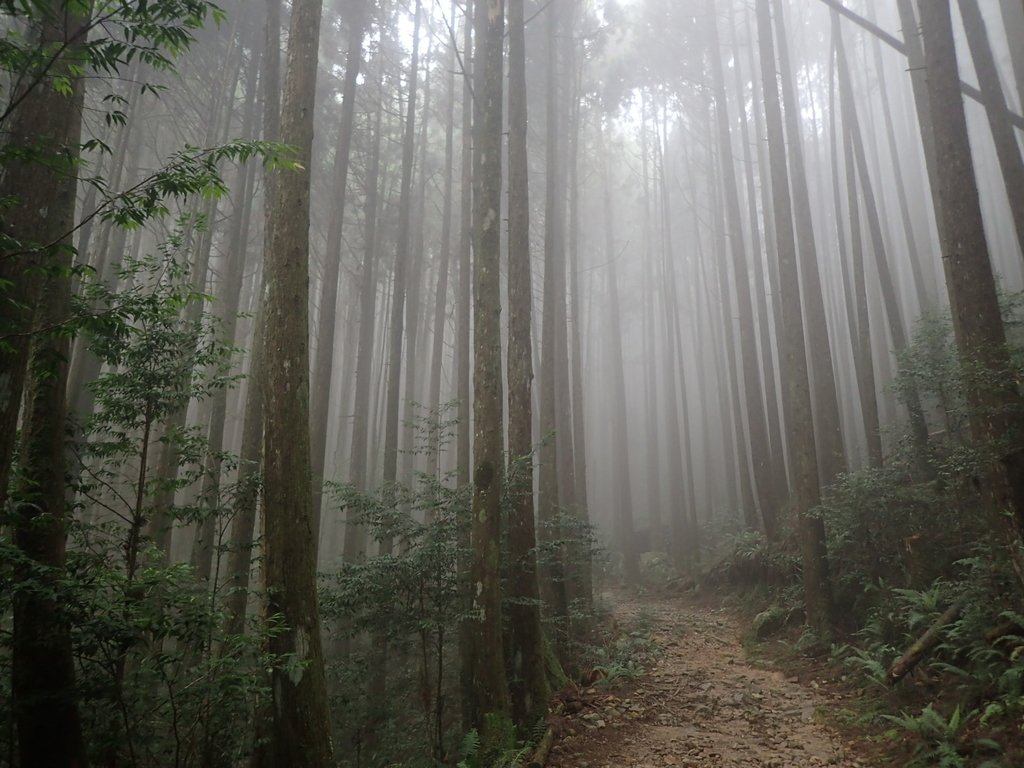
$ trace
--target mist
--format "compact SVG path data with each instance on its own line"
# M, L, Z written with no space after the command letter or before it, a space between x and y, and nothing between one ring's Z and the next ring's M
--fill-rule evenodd
M4 670L0 765L594 765L688 757L688 764L782 765L803 750L839 765L935 764L943 744L966 765L1014 765L1021 755L1019 684L1024 576L1024 402L1021 387L1024 233L1024 6L1016 0L322 0L153 0L128 3L17 0L0 6L0 550L0 665ZM816 722L794 739L761 743L741 729L718 731L737 751L726 764L709 744L745 674L762 693L828 710L856 679L902 688L906 704L882 693L867 736ZM804 661L774 657L779 682L715 666L748 663L738 637L789 641ZM942 741L904 719L909 742L871 741L905 707L955 726ZM640 702L662 675L694 698L615 707L605 697ZM656 749L667 726L699 729ZM789 729L783 705L765 710L773 728Z

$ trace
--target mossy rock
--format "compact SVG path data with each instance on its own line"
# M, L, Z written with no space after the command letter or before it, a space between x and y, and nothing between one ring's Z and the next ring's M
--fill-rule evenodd
M775 634L784 628L788 622L791 612L779 605L773 605L755 616L751 626L754 637L758 640L763 640Z

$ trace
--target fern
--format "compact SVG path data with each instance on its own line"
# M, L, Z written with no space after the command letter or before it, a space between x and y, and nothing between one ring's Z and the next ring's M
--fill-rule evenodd
M466 733L462 740L461 750L462 758L458 764L458 768L475 768L475 761L478 756L481 743L479 733L474 729Z

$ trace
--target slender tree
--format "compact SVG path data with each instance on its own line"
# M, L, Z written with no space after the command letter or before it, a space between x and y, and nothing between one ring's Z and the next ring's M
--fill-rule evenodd
M778 536L776 521L777 496L771 463L771 453L757 358L756 337L738 187L734 165L724 70L713 3L707 4L709 19L709 56L712 68L719 161L725 201L729 249L732 256L733 278L737 298L738 328L749 441L758 506L766 535L773 540Z
M314 532L320 532L321 500L325 469L328 425L328 407L334 368L335 332L339 310L339 282L341 267L342 233L346 210L348 177L356 108L356 93L362 58L362 48L369 15L368 0L349 0L340 6L350 26L337 139L334 151L333 190L334 209L329 221L322 290L318 309L316 354L314 360L311 409L311 452L313 483Z
M802 146L801 110L789 56L789 49L781 2L773 0L778 48L778 69L785 112L786 145L793 200L792 210L795 220L800 270L801 295L807 316L807 341L809 346L815 408L815 433L820 466L819 479L823 486L831 485L846 467L832 349L824 304L816 241L811 215L812 209ZM766 103L770 98L765 94Z
M393 289L389 325L387 390L386 394L383 469L384 486L393 486L398 478L398 452L402 357L406 296L411 248L412 180L415 155L415 120L419 73L419 34L421 19L421 0L417 0L414 11L415 16L413 49L409 72L408 94L402 152L401 179ZM394 542L388 537L381 541L381 552L388 554L391 550Z
M789 440L793 466L793 497L803 562L803 580L806 614L809 625L824 639L831 635L831 596L823 521L812 512L819 500L820 493L807 363L799 287L799 275L786 154L772 34L770 0L758 0L756 5L765 109L767 121L772 193L775 201L775 219L778 247L783 326L781 330L785 364L788 371L788 397L790 401Z

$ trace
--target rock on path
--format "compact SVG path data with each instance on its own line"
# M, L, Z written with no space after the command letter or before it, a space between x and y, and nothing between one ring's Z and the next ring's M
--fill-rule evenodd
M623 622L632 622L641 612L653 619L652 635L660 650L654 666L631 693L618 696L595 689L587 691L585 708L561 722L561 735L548 760L548 768L662 768L666 766L678 768L805 768L817 766L862 767L870 764L858 758L818 717L818 712L838 703L823 691L807 687L781 673L751 666L740 642L740 623L727 612L668 598L619 602L614 611Z

